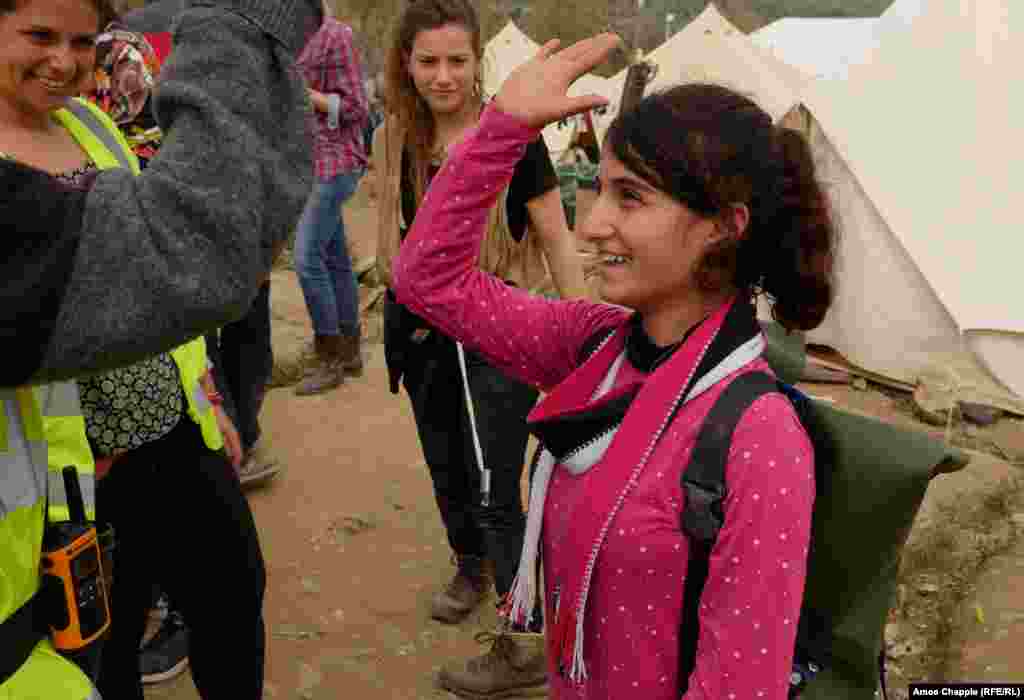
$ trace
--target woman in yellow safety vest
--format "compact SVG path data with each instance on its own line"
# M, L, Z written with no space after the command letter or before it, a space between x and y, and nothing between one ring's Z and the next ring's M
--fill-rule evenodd
M37 391L29 387L0 389L0 572L0 696L0 700L42 700L47 697L80 700L99 698L97 691L78 667L57 653L46 637L46 625L40 622L39 572L47 486L47 449L40 398L50 404L56 415L66 410L61 400L67 396L67 386L53 386ZM22 3L6 0L0 6L0 150L18 158L53 172L62 171L66 162L53 146L36 151L36 144L22 143L21 137L34 127L42 133L57 134L56 129L41 129L42 120L33 120L30 105L43 106L55 90L57 73L46 74L45 43L52 40L47 25L62 25L54 17L63 7L43 8L40 2ZM61 63L67 63L68 56L88 53L85 47L90 29L87 25L82 37L71 40L76 48L67 51L69 42L62 36L57 36L57 49L64 49ZM80 442L75 456L84 471L90 471L91 456ZM98 18L106 8L101 0L85 7L92 16L94 28L100 26ZM87 502L91 502L89 483L92 474L83 474ZM27 24L41 20L41 27ZM75 415L68 416L73 421L80 419ZM69 442L69 452L76 451Z
M0 634L23 640L17 627L37 587L39 554L48 462L51 475L70 463L78 468L88 509L94 507L98 519L113 524L118 539L111 604L112 624L97 685L105 697L143 700L137 661L153 581L159 580L176 598L191 629L190 654L194 680L202 697L261 698L264 648L262 605L265 575L254 521L231 466L220 452L224 448L236 465L240 456L237 433L218 405L219 398L210 380L203 338L124 368L32 390L4 390L0 397L0 463L4 483L0 495L0 542L24 551L0 551ZM0 154L53 174L69 188L84 188L97 171L121 167L138 174L138 162L116 127L94 104L71 97L86 88L95 63L95 31L108 19L103 0L0 0ZM0 698L88 698L96 692L74 666L60 658L44 640L25 653L6 658L6 646L0 643ZM51 518L64 515L61 480L50 478ZM225 655L219 647L225 629L232 630L232 654ZM110 471L94 488L95 458ZM35 562L36 566L6 566L13 560Z

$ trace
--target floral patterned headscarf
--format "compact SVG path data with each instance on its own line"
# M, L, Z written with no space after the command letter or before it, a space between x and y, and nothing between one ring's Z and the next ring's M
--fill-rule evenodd
M95 70L95 90L89 97L115 121L121 128L137 156L146 160L154 155L163 135L145 108L157 80L162 62L161 57L143 34L126 30L113 23L97 39L97 64Z
M109 28L97 38L97 66L95 71L96 89L95 97L98 105L119 125L129 123L139 115L155 83L160 66L159 60L153 48L142 34L115 28Z

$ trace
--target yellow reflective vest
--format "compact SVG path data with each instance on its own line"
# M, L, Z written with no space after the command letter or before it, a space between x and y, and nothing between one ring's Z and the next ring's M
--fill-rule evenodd
M39 572L47 495L50 485L45 418L40 404L42 399L52 412L54 431L59 436L81 435L69 440L58 455L61 465L72 463L79 467L87 506L92 507L94 466L85 436L80 410L67 400L78 396L68 391L67 382L39 388L0 389L0 622L5 621L32 598L39 586ZM98 700L99 695L79 668L56 652L47 639L38 643L18 670L0 684L0 700ZM79 100L65 110L60 110L56 116L62 123L75 117L72 113L85 115L78 128L71 130L81 144L84 137L95 150L95 142L108 141L113 147L123 143L114 125L97 109ZM131 167L132 160L109 152L98 165ZM59 501L55 505L59 514L62 505Z
M49 518L53 521L67 520L69 516L61 471L65 466L76 466L88 517L94 519L95 489L95 463L86 435L85 424L82 416L77 381L72 380L42 386L35 389L44 419L44 428L48 445ZM54 114L55 119L65 128L99 169L127 168L137 175L140 171L137 159L117 127L102 110L86 100L76 99L69 102L67 108L59 110Z
M44 427L49 447L49 518L55 521L66 520L68 516L61 470L69 464L77 468L88 515L94 517L95 465L87 437L85 423L82 416L77 382L73 380L38 388L44 419ZM68 107L55 113L56 117L100 170L125 167L137 175L140 171L137 159L115 124L96 106L86 100L73 100ZM173 350L171 354L176 364L186 397L188 414L200 427L206 444L212 451L223 448L223 440L210 404L200 382L208 367L205 340L200 337Z
M47 448L44 436L43 418L34 389L24 387L16 389L0 389L0 622L6 620L32 597L39 585L39 569L44 523L44 506L47 483ZM47 640L42 640L18 670L0 685L0 700L90 700L99 698L88 679L76 666L59 655Z
M94 508L94 465L78 400L77 383L72 381L33 388L0 389L0 624L30 600L39 586L39 572L47 493L51 491L52 514L67 517L63 501L63 482L57 475L51 481L50 474L71 463L78 468L88 511ZM99 695L79 668L56 652L48 640L41 641L15 673L0 684L0 700L99 700ZM54 114L100 169L123 167L139 173L138 162L113 122L99 109L84 100L74 100ZM213 412L198 381L207 369L205 342L200 338L172 351L185 389L190 417L200 425L207 447L220 450L223 443Z
M44 431L48 445L48 514L51 521L64 521L70 519L61 470L66 466L76 466L88 519L95 520L95 462L86 435L84 419L82 415L77 381L72 380L39 386L34 390L43 416Z
M220 450L224 445L222 436L213 411L213 406L209 401L200 381L209 368L205 339L200 337L170 352L177 366L187 400L188 414L200 427L206 446L213 451Z

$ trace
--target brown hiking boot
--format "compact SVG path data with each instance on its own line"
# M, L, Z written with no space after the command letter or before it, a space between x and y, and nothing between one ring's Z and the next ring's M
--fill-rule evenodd
M544 636L538 633L482 632L475 637L482 644L492 643L491 649L484 654L461 663L455 663L444 666L439 673L438 682L443 688L460 697L481 700L546 693L547 671Z
M294 393L299 396L304 396L322 393L338 386L343 382L344 378L341 362L341 335L316 335L314 342L314 350L315 356L313 362L306 367L302 381L296 386Z
M431 618L449 624L456 624L462 620L484 600L491 580L484 569L484 562L481 557L463 556L456 558L457 570L455 575L445 588L434 595L431 607Z
M364 366L361 351L361 330L354 335L341 334L340 339L340 358L341 366L344 372L358 376L362 375Z

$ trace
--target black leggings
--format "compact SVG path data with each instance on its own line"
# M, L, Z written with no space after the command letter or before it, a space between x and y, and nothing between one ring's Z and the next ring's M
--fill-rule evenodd
M488 557L494 565L496 590L500 598L510 589L519 561L525 530L521 485L528 434L525 418L539 397L535 389L510 378L472 353L465 353L478 433L485 462L491 472L490 506L481 506L480 477L475 455L455 343L433 330L427 340L410 351L403 366L403 384L411 400L419 437L432 480L436 499L451 547L456 554Z
M169 434L122 456L97 486L97 519L114 525L116 539L111 634L104 647L98 687L103 697L119 700L144 700L137 658L152 597L152 584L160 583L176 603L189 628L191 674L201 697L206 700L225 698L262 699L265 645L262 609L265 584L265 570L254 520L231 464L222 456L205 448L199 427L186 414Z
M261 435L259 417L266 391L266 386L271 377L274 363L271 342L270 281L261 286L248 312L240 319L206 336L207 352L214 365L214 376L217 387L224 397L224 408L238 429L243 449L249 451Z

